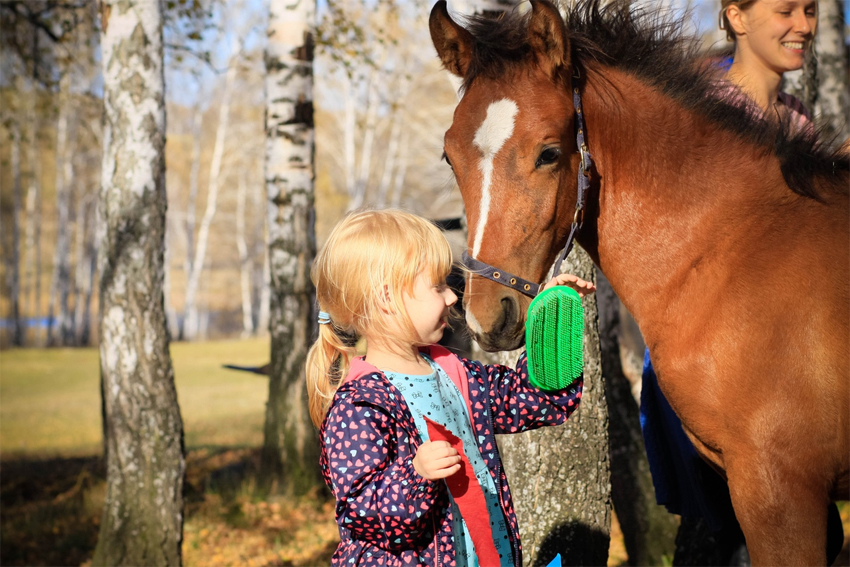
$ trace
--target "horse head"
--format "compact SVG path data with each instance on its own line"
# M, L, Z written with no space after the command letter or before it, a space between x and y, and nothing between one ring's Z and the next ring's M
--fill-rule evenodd
M451 19L444 1L438 2L432 10L429 23L432 40L445 69L463 79L462 96L444 140L444 156L454 172L467 211L469 256L533 282L542 282L564 241L573 216L579 161L573 127L574 109L569 95L571 71L569 41L565 25L554 5L545 0L533 1L530 14L506 16L513 21L497 23L501 30L511 32L507 42L503 34L496 43L487 37L489 22L483 19L472 24L472 33ZM467 276L464 302L469 330L484 350L513 350L523 344L526 311L530 300L520 292L472 273Z

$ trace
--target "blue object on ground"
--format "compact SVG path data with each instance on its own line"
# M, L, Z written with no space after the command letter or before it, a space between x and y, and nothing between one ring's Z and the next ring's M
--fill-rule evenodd
M548 567L562 567L561 557L558 553L547 566Z

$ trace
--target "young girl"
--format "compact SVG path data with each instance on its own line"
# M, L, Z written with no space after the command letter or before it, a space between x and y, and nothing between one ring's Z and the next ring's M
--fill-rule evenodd
M487 567L522 565L517 521L494 435L519 432L564 422L580 402L582 385L580 379L564 391L544 393L528 383L525 355L520 356L517 369L463 360L435 344L442 336L457 296L444 284L452 263L450 247L438 228L423 218L397 210L353 212L335 227L311 268L319 306L319 336L307 358L307 382L312 420L320 427L322 471L337 500L336 513L341 541L333 557L332 565L483 565ZM564 273L546 285L569 285L581 295L595 291L593 284ZM355 358L354 341L366 338L366 358Z
M784 73L802 68L805 54L811 47L817 27L817 0L721 0L722 8L720 26L726 33L728 39L735 42L734 58L725 78L739 88L770 118L788 119L795 129L811 128L811 115L798 99L779 90Z

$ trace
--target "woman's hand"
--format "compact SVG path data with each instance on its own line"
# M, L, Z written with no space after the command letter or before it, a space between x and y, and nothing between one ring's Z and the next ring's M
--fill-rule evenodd
M446 441L441 440L432 442L430 441L425 442L419 447L413 460L413 464L414 468L419 475L429 480L434 480L446 478L457 472L461 467L460 463L461 458L456 450Z
M570 274L560 274L557 276L552 278L541 290L549 288L558 285L565 285L575 290L582 298L591 293L596 292L596 286L592 283L579 278L577 276Z

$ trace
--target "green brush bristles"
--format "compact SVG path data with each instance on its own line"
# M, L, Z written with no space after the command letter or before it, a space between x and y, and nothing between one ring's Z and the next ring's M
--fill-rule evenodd
M526 324L526 345L529 377L531 384L542 390L553 391L564 389L583 373L583 341L584 315L580 297L576 291L566 286L556 286L545 290L536 296L529 306Z

